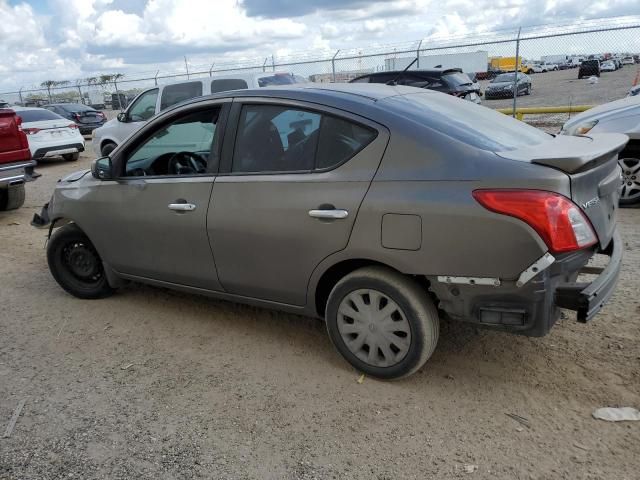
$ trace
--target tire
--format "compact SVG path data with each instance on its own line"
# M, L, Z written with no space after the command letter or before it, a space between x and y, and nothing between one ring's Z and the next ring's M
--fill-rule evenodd
M622 207L626 207L633 206L640 203L640 156L636 157L632 156L634 152L622 151L619 156L618 162L622 170L623 180L622 190L619 205Z
M49 268L54 278L61 287L70 294L81 299L97 299L109 296L115 291L108 283L100 257L87 236L75 224L71 223L60 228L53 234L47 245L47 257Z
M66 154L62 155L63 159L66 161L76 161L78 160L80 155L79 152L75 152L77 153Z
M109 156L114 149L115 149L117 145L115 143L111 142L106 142L101 148L101 152L102 156Z
M420 369L433 353L439 337L439 320L437 311L427 292L410 278L395 271L382 267L373 266L359 269L347 275L336 284L329 296L326 309L326 322L329 335L338 352L356 369L370 376L385 379L394 379L408 376ZM371 315L386 309L390 312L373 321ZM371 354L373 344L375 353ZM395 330L388 330L390 326Z
M525 93L525 95L530 95L531 93L531 87L530 85L526 88Z
M0 189L0 211L14 210L20 208L25 202L25 184L19 184L17 185L13 185Z

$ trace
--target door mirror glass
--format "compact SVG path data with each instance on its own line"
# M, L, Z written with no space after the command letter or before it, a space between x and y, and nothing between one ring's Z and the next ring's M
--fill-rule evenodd
M91 171L94 178L102 180L108 180L113 178L112 165L110 157L102 157L94 161L91 168Z
M120 122L126 123L127 121L127 116L126 112L119 112L117 116L117 120Z

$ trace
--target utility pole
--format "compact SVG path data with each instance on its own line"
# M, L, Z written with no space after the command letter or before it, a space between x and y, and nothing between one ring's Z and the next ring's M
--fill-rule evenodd
M519 62L519 53L520 41L521 27L519 27L516 42L516 47L515 70L514 74L513 95L513 109L512 114L513 118L516 118L516 110L518 90L518 84Z
M191 78L189 76L189 72L187 58L188 57L184 56L185 66L187 77L187 79Z

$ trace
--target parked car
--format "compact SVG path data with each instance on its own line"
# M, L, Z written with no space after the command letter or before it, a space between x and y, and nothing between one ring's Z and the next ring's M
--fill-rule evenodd
M580 65L578 73L578 79L581 79L585 77L589 77L593 76L600 77L600 60L590 59L592 60L584 60Z
M640 83L639 85L632 87L629 91L627 95L629 97L640 95Z
M557 71L559 70L559 66L557 64L549 63L543 63L542 66L544 70L544 71L548 72L549 71Z
M9 103L3 100L0 100L0 109L10 108L9 107Z
M11 109L0 109L0 211L16 209L22 206L25 200L25 183L34 180L36 176L34 169L36 162L32 160L26 135L21 129L22 119Z
M129 137L111 156L97 159L90 170L69 175L57 184L52 199L34 219L33 225L56 229L47 244L47 258L52 275L64 290L80 298L106 298L126 279L324 318L334 346L356 369L371 376L394 378L415 373L432 354L438 340L439 311L449 318L535 337L546 334L560 315L560 307L576 310L580 322L591 319L612 294L620 270L622 246L615 222L620 180L616 155L629 139L625 135L553 136L490 109L437 92L409 87L363 84L315 85L298 88L244 90L197 98L166 110ZM589 268L589 273L600 272L593 283L576 283L578 273L598 251L611 257L603 269Z
M600 67L601 72L608 72L615 71L618 69L613 61L609 60L602 63Z
M84 137L80 134L77 124L47 109L26 107L16 107L15 111L22 118L22 129L27 137L32 158L36 160L60 156L67 161L76 161L85 147Z
M621 62L624 65L634 65L635 63L635 61L633 57L631 56L626 56L628 57L624 57Z
M630 138L628 145L620 152L618 162L622 170L622 187L620 203L623 207L640 203L640 96L631 96L595 107L577 115L564 124L561 133L568 135L588 135L606 132L623 133Z
M476 103L481 103L481 94L480 85L472 80L468 75L458 68L434 68L427 69L400 71L389 71L372 73L355 78L349 83L375 83L403 85L433 90L452 95Z
M500 75L492 80L491 81L485 90L485 98L489 99L509 97L513 97L515 74L513 73L506 73ZM522 73L518 73L517 82L517 95L530 95L532 86L530 77Z
M126 110L118 114L117 118L110 120L102 127L92 133L93 147L97 156L108 155L130 135L144 125L152 117L158 113L180 102L196 97L229 90L254 88L258 88L299 83L300 78L289 73L277 72L243 73L197 79L172 83L148 89L142 92L127 106ZM113 108L116 109L118 100L114 98Z
M106 123L106 117L104 113L82 104L74 103L47 104L43 107L65 118L73 121L77 126L81 134L89 134L95 129L100 127Z
M542 64L533 62L535 63L529 63L525 64L523 69L524 73L530 75L536 73L543 73L548 71L546 67Z

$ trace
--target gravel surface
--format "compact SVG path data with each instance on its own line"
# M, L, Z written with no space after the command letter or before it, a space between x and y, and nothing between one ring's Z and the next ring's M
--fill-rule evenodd
M592 410L606 406L640 406L640 275L640 210L622 210L619 217L626 247L623 272L614 298L590 324L581 325L568 313L545 338L535 339L477 330L460 324L443 324L440 342L432 359L420 372L403 381L383 382L367 378L360 385L357 374L333 349L322 324L315 320L139 285L131 285L107 300L82 301L65 294L49 274L44 256L45 233L29 226L30 217L48 200L58 177L89 165L89 155L73 163L51 161L38 167L43 176L28 186L26 207L0 216L0 435L23 398L27 400L10 438L0 438L0 479L343 479L468 478L489 479L638 479L640 468L640 422L608 423L591 418Z

